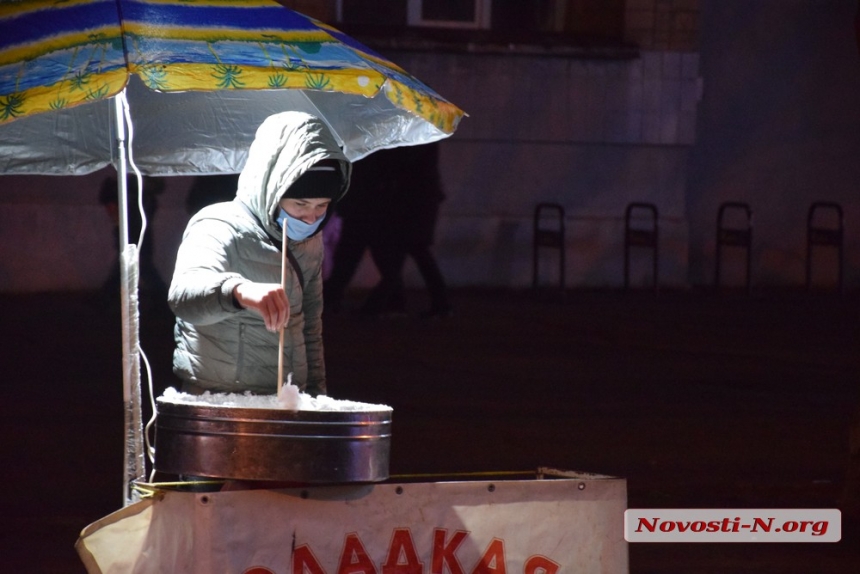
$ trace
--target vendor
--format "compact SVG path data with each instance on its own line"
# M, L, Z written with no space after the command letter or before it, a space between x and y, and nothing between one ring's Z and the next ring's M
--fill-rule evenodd
M321 232L336 203L348 189L351 167L324 121L301 112L285 112L268 117L259 128L249 150L248 160L240 175L235 200L205 207L192 217L184 233L169 293L169 303L176 317L173 370L182 381L182 390L189 393L250 391L259 394L277 393L280 329L285 328L283 372L292 374L292 383L311 395L327 394L322 335L322 264L324 248ZM287 229L288 249L282 254L282 226ZM286 266L286 290L281 285L282 264Z

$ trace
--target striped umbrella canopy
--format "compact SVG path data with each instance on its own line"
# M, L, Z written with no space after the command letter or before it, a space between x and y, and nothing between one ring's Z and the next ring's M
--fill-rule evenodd
M256 129L266 116L285 110L306 111L323 118L337 135L349 159L357 160L373 150L435 141L453 133L464 112L402 69L336 29L288 9L273 0L20 0L0 3L0 171L7 173L78 174L91 172L111 163L114 145L108 100L125 89L134 133L134 155L144 174L159 175L239 172Z

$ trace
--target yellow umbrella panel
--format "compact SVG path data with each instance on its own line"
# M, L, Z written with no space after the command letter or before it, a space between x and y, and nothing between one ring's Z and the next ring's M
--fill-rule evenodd
M138 74L149 88L160 92L293 89L330 92L372 98L381 92L395 107L417 115L446 135L454 132L463 112L405 71L339 31L270 1L224 0L72 0L62 3L26 0L0 7L0 123L36 113L65 108L113 96L124 87L129 73Z

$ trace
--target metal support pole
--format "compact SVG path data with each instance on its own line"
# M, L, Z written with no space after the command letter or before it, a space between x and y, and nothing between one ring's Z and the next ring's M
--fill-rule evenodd
M123 372L124 432L124 448L123 502L126 506L138 500L133 491L133 482L144 477L143 440L140 382L140 353L138 335L138 263L137 246L128 242L127 146L124 108L126 104L124 92L112 99L115 117L117 156L116 168L117 172L119 219L119 243L120 263Z

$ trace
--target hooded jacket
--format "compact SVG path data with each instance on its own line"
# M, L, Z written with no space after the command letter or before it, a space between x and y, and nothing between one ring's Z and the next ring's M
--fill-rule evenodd
M176 316L173 370L183 380L199 388L220 392L276 393L277 389L279 334L267 331L263 320L256 312L238 307L233 298L233 289L242 282L281 283L282 264L286 265L286 293L291 307L285 334L284 373L292 373L292 382L302 390L314 395L326 393L326 385L322 333L322 276L323 240L319 230L306 240L288 242L289 259L281 253L282 230L276 221L280 199L292 183L320 160L337 160L343 177L342 197L348 186L351 166L326 125L316 117L300 112L285 112L268 117L260 127L250 148L247 162L239 177L236 197L233 201L207 206L191 218L183 236L169 293L169 304Z

